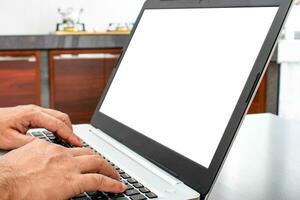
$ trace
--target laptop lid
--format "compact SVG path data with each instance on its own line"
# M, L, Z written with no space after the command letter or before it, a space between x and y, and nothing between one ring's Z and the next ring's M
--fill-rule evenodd
M124 50L94 113L91 124L95 126L152 162L170 173L203 195L207 194L215 180L227 154L244 116L248 109L257 87L263 75L292 2L292 0L192 0L186 1L150 0L145 3L133 29L130 40Z

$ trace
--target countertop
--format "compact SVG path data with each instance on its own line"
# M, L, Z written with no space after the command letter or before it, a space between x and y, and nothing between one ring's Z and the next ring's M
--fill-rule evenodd
M127 42L129 38L129 35L123 34L114 34L92 35L54 35L48 34L50 35L36 35L14 36L0 36L0 50L40 50L63 49L85 49L106 48L122 48Z
M30 35L4 36L0 36L0 50L42 50L65 49L86 49L109 48L120 48L124 47L129 39L129 34L123 34L125 33L118 34L114 33L96 34L64 34L58 33L60 34L38 35ZM277 49L273 55L271 60L276 62L277 58Z

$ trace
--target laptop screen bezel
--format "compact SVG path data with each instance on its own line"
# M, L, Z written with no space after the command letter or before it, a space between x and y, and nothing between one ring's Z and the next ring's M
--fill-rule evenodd
M219 0L215 1L205 0L181 0L177 1L173 0L148 0L145 3L138 17L131 33L131 36L121 55L117 64L113 70L112 74L102 95L92 118L91 124L102 131L131 149L142 156L168 172L203 195L208 193L218 174L244 117L255 94L254 89L256 90L263 76L273 51L277 42L277 38L284 23L285 19L292 4L292 0ZM275 7L279 8L266 38L261 49L250 74L227 126L217 149L208 169L196 163L181 155L138 132L131 128L113 119L99 111L124 55L132 37L145 9L206 8L223 8L246 7Z

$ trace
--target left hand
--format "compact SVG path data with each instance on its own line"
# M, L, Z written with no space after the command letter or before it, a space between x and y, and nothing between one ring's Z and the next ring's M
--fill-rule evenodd
M34 138L25 134L31 128L44 128L52 132L63 139L76 146L81 146L80 139L73 133L72 129L72 125L68 115L61 112L49 109L42 108L38 106L32 105L28 105L24 106L20 106L7 108L0 108L0 149L6 150L10 150L18 148L34 140Z

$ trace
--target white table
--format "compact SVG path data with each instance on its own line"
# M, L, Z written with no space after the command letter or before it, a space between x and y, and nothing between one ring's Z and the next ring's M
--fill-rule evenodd
M279 199L288 200L300 200L300 122L285 120L271 114L259 114L257 115L248 115L245 119L222 170L215 186L209 199L212 200L273 200Z

